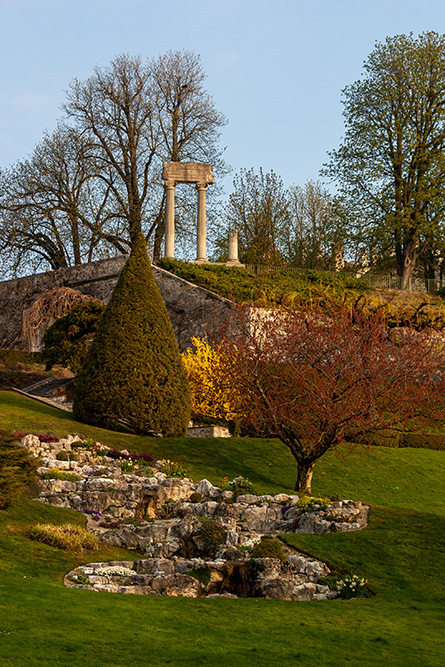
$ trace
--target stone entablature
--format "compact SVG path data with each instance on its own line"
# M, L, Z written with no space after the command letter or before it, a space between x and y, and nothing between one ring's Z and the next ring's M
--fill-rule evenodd
M187 183L197 184L205 186L215 183L211 165L206 163L186 162L164 162L162 177L164 181L172 181L174 184Z

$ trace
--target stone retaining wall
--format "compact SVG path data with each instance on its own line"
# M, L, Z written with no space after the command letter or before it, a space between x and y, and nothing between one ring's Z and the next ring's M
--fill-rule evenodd
M46 291L65 286L93 296L107 304L127 257L120 256L110 259L97 261L81 265L33 275L13 280L0 282L0 348L11 349L25 349L22 335L23 311L28 308ZM171 322L177 338L181 351L185 351L190 345L191 336L202 336L218 322L227 310L228 301L205 289L192 284L160 268L153 267L153 273L168 310Z

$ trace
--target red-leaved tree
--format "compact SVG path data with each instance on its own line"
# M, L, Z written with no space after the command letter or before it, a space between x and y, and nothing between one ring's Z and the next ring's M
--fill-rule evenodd
M443 417L445 405L443 352L434 333L427 331L419 332L409 327L389 330L381 313L366 315L359 311L341 306L333 306L329 312L318 307L274 311L234 308L230 324L215 343L224 357L227 386L233 388L234 401L242 394L244 403L239 411L246 415L245 423L252 433L277 437L289 448L297 462L298 474L295 488L297 492L310 494L314 463L326 452L345 440L353 441L367 432L402 428L406 425Z

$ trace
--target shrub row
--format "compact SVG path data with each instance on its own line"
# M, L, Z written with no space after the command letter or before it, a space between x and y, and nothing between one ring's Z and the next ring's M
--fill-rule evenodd
M445 434L438 434L414 432L402 432L386 430L374 433L370 433L363 436L360 441L367 445L376 446L383 446L395 448L418 448L442 451L445 451Z
M165 258L157 261L157 266L193 283L241 303L255 303L262 306L287 304L291 305L294 300L303 301L326 297L342 297L345 290L350 290L354 293L356 298L368 289L365 283L353 277L343 274L312 271L303 271L284 269L266 271L257 275L252 275L242 268L210 265L196 265L192 263Z
M421 448L433 450L445 451L445 435L439 434L408 433L407 433L402 433L400 437L399 447Z
M158 266L180 277L239 303L252 303L262 307L288 306L293 307L308 303L319 302L323 307L330 308L337 303L354 305L368 313L381 312L390 327L400 327L409 324L419 329L430 327L441 330L445 327L445 307L441 300L428 297L412 298L405 302L394 296L388 300L388 296L370 291L369 286L364 281L347 274L316 271L300 271L284 267L282 269L265 271L256 275L252 275L242 268L210 265L197 265L172 259L164 258L157 262Z

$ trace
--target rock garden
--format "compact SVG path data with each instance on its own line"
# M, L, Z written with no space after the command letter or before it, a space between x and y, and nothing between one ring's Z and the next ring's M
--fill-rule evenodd
M38 501L82 512L87 516L87 528L100 542L135 550L138 556L134 561L92 562L74 569L64 577L65 586L110 592L193 597L262 597L292 601L328 599L338 597L341 586L333 590L324 582L330 571L326 564L292 550L278 538L283 533L322 533L359 530L367 524L368 507L354 501L283 494L255 495L248 480L240 476L231 481L224 479L219 487L204 479L195 484L179 464L169 461L154 461L150 454L133 454L125 450L119 452L103 445L71 436L58 440L49 436L23 435L22 443L40 462L37 470L39 490ZM363 590L366 582L357 579L355 583L348 580L342 585Z

